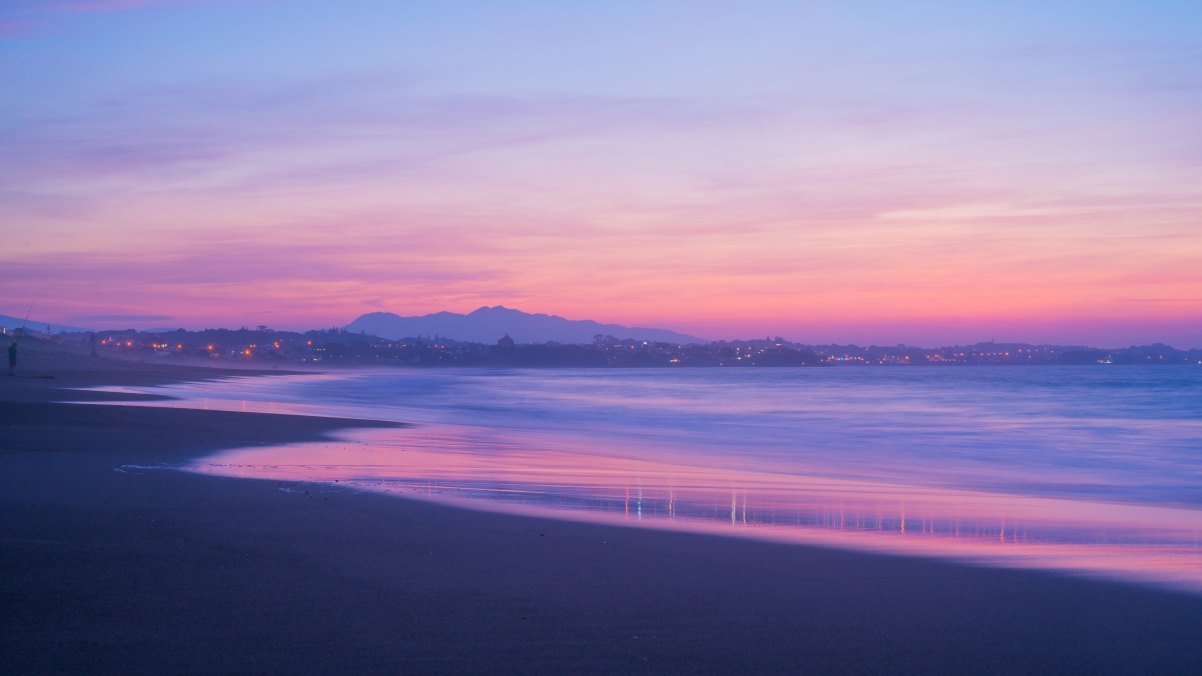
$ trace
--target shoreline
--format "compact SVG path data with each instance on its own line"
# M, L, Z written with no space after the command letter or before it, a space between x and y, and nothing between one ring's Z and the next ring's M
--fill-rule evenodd
M1202 660L1202 599L1168 591L1028 570L980 568L939 561L743 539L500 514L333 487L214 477L150 467L231 447L318 439L336 429L385 424L369 421L153 407L68 404L53 400L61 386L133 384L134 379L181 378L155 369L118 374L63 372L55 380L0 385L0 580L0 656L11 673L299 672L560 673L864 673L1191 673ZM129 395L96 392L101 402Z

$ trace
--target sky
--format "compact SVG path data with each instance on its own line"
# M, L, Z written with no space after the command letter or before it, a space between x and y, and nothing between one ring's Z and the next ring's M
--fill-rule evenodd
M101 328L255 326L295 329L342 325L372 310L414 315L495 305L608 323L661 327L716 340L780 335L798 342L939 345L990 340L1117 346L1163 342L1185 349L1202 343L1202 2L1168 2L532 2L8 0L0 7L0 312L21 317L32 301L40 321Z

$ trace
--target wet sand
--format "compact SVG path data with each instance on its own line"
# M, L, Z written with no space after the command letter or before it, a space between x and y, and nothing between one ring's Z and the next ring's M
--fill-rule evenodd
M80 395L56 389L64 385L147 384L216 374L211 371L143 365L55 372L53 379L5 379L0 385L0 669L5 673L853 673L972 674L1025 673L1198 673L1202 660L1202 598L1147 588L1029 571L977 568L917 558L893 557L703 535L643 530L486 513L330 487L208 477L156 468L235 446L318 439L335 428L383 423L197 410L59 403Z

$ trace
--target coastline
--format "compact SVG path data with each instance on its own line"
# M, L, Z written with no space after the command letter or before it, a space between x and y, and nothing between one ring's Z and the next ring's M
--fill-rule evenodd
M1192 673L1202 661L1202 599L1172 592L1026 570L978 568L925 559L869 554L690 533L655 531L485 512L330 487L205 476L155 468L234 446L316 440L332 430L384 424L365 421L182 409L60 403L81 393L56 388L149 383L253 373L203 369L167 370L132 365L112 371L54 371L55 379L7 381L0 388L0 580L0 657L10 673L300 672L547 673L850 673ZM90 392L96 401L130 400L129 394Z

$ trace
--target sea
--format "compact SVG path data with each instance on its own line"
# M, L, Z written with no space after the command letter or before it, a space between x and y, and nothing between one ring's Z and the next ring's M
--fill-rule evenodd
M398 368L381 370L233 378L133 390L173 397L156 405L358 418L406 423L400 428L345 429L326 441L229 449L176 468L209 475L272 480L280 490L377 492L477 509L911 556L935 557L976 565L1043 569L1202 593L1202 366L1006 366L528 370Z

